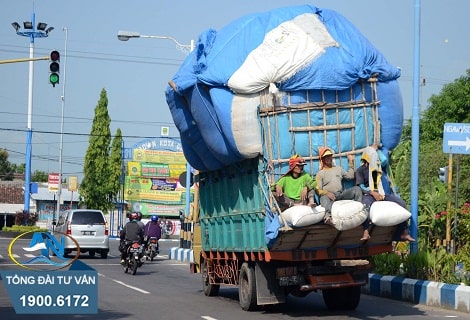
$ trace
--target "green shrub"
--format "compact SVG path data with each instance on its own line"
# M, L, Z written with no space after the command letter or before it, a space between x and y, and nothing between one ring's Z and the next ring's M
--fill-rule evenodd
M386 275L401 275L401 267L403 260L402 256L398 254L394 253L384 253L382 254L376 255L372 257L372 262L374 266L374 272L379 274Z
M3 227L1 231L8 232L15 232L22 233L35 231L33 232L47 232L50 230L42 228L41 228L37 226L32 226L18 225L14 225L11 227Z

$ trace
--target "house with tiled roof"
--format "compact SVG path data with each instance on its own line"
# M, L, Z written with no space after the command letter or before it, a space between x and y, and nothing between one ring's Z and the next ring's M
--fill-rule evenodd
M0 229L4 226L11 226L14 222L14 217L17 212L24 209L24 181L0 181ZM39 224L46 225L50 224L55 217L57 202L56 193L50 192L46 184L39 184L36 192L32 193L30 199L30 213L34 212L39 214ZM60 212L72 208L78 208L79 202L79 193L70 191L66 188L62 188L61 193ZM32 189L36 191L36 187Z

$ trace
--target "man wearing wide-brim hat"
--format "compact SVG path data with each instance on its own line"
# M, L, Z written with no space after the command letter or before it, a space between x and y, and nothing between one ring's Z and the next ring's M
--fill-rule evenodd
M332 149L327 147L323 147L319 149L320 161L320 169L317 173L316 178L316 190L320 197L320 205L325 208L325 215L324 222L328 224L332 224L331 215L331 208L334 201L339 200L353 200L361 202L362 200L362 190L357 186L343 190L343 179L354 180L354 163L353 165L354 156L350 154L347 155L348 159L348 169L347 171L340 167L334 166L333 161L333 157L334 153Z
M313 207L315 206L314 195L315 197L315 180L306 172L303 169L306 164L305 159L296 154L289 159L289 171L282 176L275 184L275 197L279 205L281 212L288 208L295 205L309 205Z

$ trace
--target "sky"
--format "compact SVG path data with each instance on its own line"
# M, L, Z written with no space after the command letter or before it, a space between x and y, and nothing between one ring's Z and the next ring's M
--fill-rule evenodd
M335 10L352 22L392 64L401 68L402 72L399 82L403 98L405 119L411 119L413 104L414 50L415 0L333 0L311 1L283 0L239 0L159 1L88 0L74 1L52 0L0 0L0 61L29 58L30 42L28 37L17 36L11 22L30 21L34 9L36 24L43 21L54 28L47 38L36 38L34 44L34 57L46 57L54 48L61 53L61 83L54 88L48 82L49 61L34 61L32 125L33 131L31 169L51 173L59 171L60 143L62 136L62 175L83 177L83 164L95 109L103 88L107 93L112 135L121 128L126 149L145 138L160 137L162 127L170 127L170 137L179 137L163 94L169 82L186 56L169 40L142 38L119 41L117 35L119 30L134 31L144 35L170 36L186 46L208 28L219 29L244 15L292 5L309 4L322 8ZM443 86L464 75L470 67L470 42L468 38L470 0L450 0L444 1L420 0L420 75L419 98L423 111L431 95L440 93ZM8 150L10 163L25 163L26 135L28 119L29 62L0 63L0 148ZM61 135L62 106L64 127Z

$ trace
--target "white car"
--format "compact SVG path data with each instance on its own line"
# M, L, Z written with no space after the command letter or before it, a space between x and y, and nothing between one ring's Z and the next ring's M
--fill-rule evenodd
M55 231L60 232L69 236L76 240L79 245L80 252L88 252L90 256L94 256L98 252L101 256L101 258L106 259L109 251L109 233L108 224L102 210L86 209L74 209L72 210L68 210L60 214L59 218L55 227ZM64 250L64 255L68 255L73 251L78 251L77 244L68 237L65 237Z

